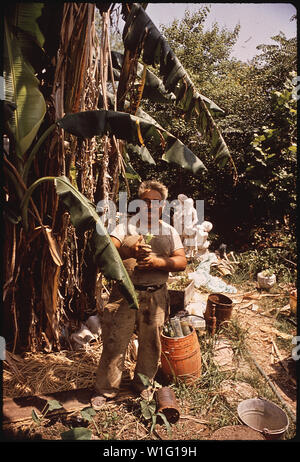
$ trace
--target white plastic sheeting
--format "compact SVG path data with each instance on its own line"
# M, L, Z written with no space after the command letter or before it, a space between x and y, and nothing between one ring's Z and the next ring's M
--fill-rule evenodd
M203 259L197 268L195 272L188 274L189 279L194 280L195 287L198 288L202 287L210 292L217 293L237 293L237 289L233 286L229 285L220 278L210 274L210 265L219 261L214 253L208 253Z

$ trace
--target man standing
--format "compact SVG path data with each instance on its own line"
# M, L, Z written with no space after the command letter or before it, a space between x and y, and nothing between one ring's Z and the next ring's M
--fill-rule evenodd
M161 352L161 345L160 338L164 322L169 309L169 301L166 283L170 272L184 271L187 263L182 242L175 228L161 220L163 208L168 192L167 187L156 181L144 181L140 186L138 194L140 199L140 226L132 223L120 223L111 234L111 239L118 250L138 294L139 310L130 309L128 304L120 292L117 283L113 288L108 303L104 309L102 324L102 330L103 350L98 368L95 387L97 391L92 399L93 408L100 408L107 398L113 398L117 395L121 380L126 350L135 328L137 332L139 345L136 366L132 385L135 390L144 397L147 390L138 377L139 372L152 380L157 373ZM145 244L143 236L149 233L153 236L149 244Z

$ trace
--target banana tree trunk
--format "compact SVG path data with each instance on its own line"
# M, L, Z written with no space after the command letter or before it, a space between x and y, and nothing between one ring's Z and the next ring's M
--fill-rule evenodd
M79 321L96 306L95 286L97 274L96 268L90 266L87 271L85 263L90 257L86 239L77 237L68 215L60 202L52 182L45 183L34 192L30 209L27 232L21 225L15 205L26 191L26 185L33 183L38 177L66 175L74 180L89 200L94 200L95 178L93 167L97 145L94 139L81 142L75 137L56 127L39 148L30 166L25 184L22 178L22 172L18 172L19 163L16 167L6 164L6 186L9 197L9 210L10 220L5 220L5 235L9 236L4 247L5 262L4 269L4 328L8 348L14 351L27 351L60 349L62 344L61 329L68 321L68 317L72 316ZM51 64L43 77L44 83L40 87L46 102L47 111L37 136L43 132L66 113L92 109L97 109L99 86L99 52L94 23L95 5L82 3L63 3L58 48L52 54ZM55 41L46 41L44 45L47 53ZM13 158L10 152L9 159Z

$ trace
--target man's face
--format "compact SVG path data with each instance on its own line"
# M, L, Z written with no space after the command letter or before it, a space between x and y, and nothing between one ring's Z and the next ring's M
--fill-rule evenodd
M162 203L162 199L161 195L158 191L154 190L146 190L139 198L144 201L145 205L141 211L150 226L152 221L152 226L156 225L155 221L161 218L163 208Z

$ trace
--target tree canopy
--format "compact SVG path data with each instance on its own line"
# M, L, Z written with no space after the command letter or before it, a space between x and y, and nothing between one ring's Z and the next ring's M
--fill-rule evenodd
M238 24L233 30L222 28L216 22L207 31L204 26L210 8L206 6L193 13L186 11L184 19L173 21L170 26L163 26L162 32L193 79L196 87L204 96L208 95L224 112L218 119L218 124L236 165L238 173L238 183L234 184L229 166L221 170L216 168L201 136L197 131L193 117L187 125L181 111L177 108L147 101L143 107L194 152L203 161L207 168L200 178L196 178L187 172L180 172L171 166L166 173L162 164L157 165L155 169L162 181L167 180L171 195L175 195L180 188L185 188L194 199L205 199L205 214L214 221L222 239L237 240L236 245L251 241L251 234L255 228L265 221L267 216L270 221L279 220L282 224L289 216L292 226L295 218L296 177L291 173L295 171L296 159L296 104L292 96L292 73L296 71L297 46L295 38L287 39L282 32L273 37L274 45L259 45L256 57L246 63L230 56L232 48L236 42L239 32ZM135 162L134 166L141 176L152 177L155 168L145 169L143 165ZM276 148L267 147L268 153L259 152L261 142L261 149L268 144L276 144ZM267 159L265 166L262 159Z

